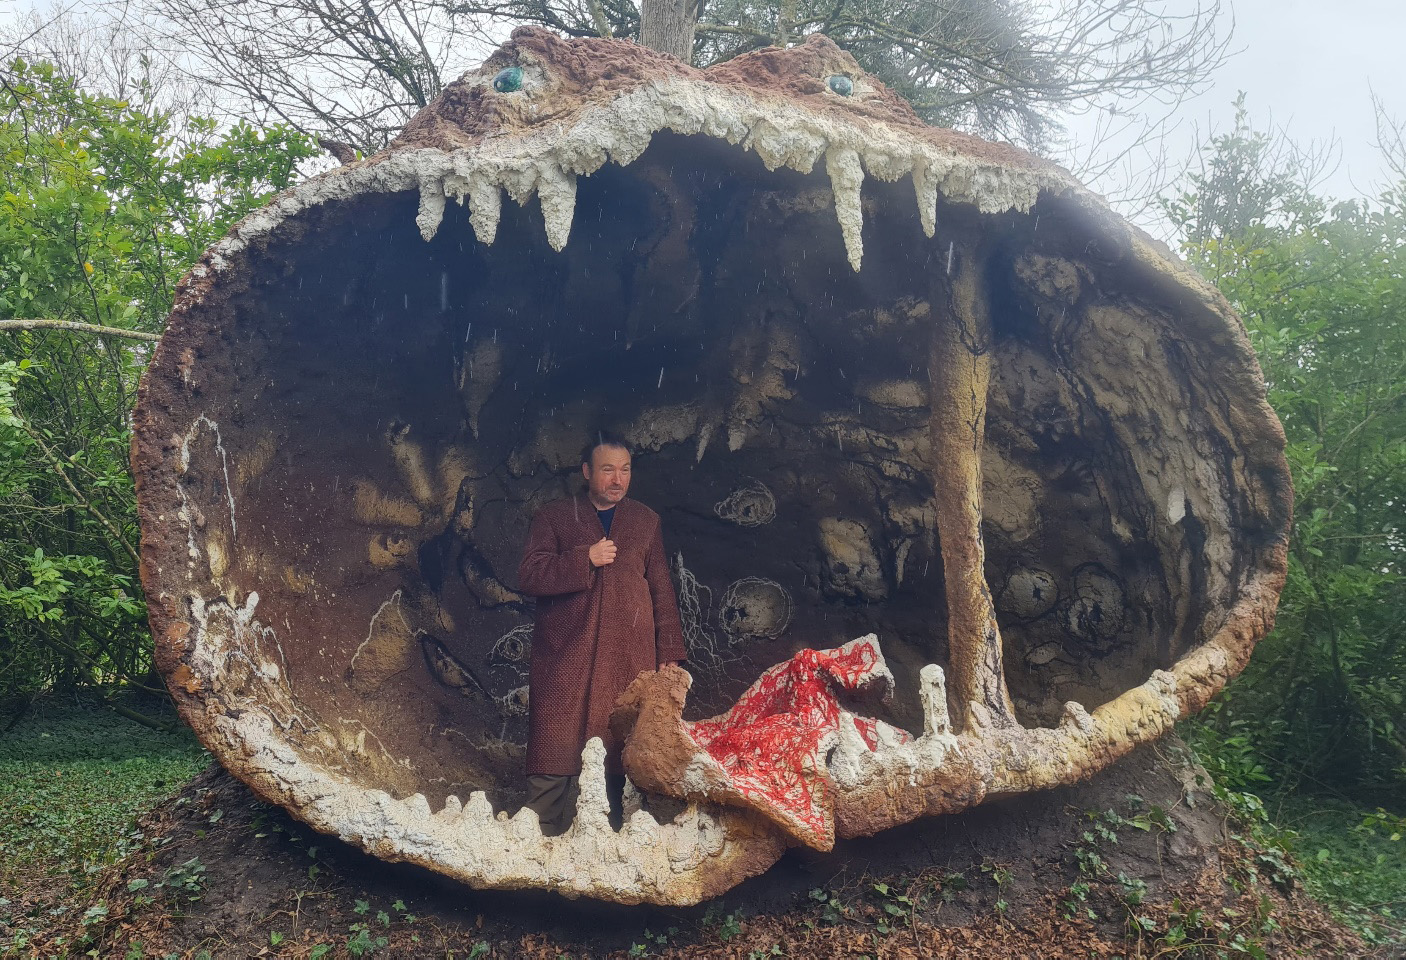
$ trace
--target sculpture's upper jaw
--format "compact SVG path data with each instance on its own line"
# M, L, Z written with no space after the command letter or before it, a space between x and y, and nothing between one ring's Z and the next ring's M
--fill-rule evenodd
M489 244L496 237L500 188L522 204L535 192L541 199L548 238L557 250L566 244L572 220L577 177L591 175L609 161L626 166L641 155L657 133L702 134L755 152L770 171L784 167L806 174L822 163L829 177L851 265L858 270L862 261L862 185L866 175L888 182L912 176L919 216L929 237L934 234L938 194L955 203L972 203L984 212L1030 209L1040 191L1078 188L1062 171L1021 151L922 124L907 104L862 70L853 57L819 34L792 49L765 49L700 72L671 58L621 41L583 39L567 42L540 28L520 28L483 66L452 83L373 163L393 163L424 149L445 153L418 157L418 185L422 192L421 228L428 239L437 228L446 196L469 202L476 235Z

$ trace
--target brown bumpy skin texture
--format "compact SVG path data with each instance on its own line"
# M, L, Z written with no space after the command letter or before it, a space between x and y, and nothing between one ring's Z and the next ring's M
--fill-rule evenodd
M214 754L261 796L385 859L413 861L478 887L543 889L628 903L694 904L768 868L790 843L828 844L829 830L794 830L794 814L745 802L686 722L725 713L771 667L872 634L891 701L835 703L806 766L806 794L841 838L1089 776L1202 706L1238 672L1271 624L1284 573L1292 501L1282 433L1239 319L1216 291L1060 170L1018 150L922 125L904 103L823 36L700 71L629 43L521 29L481 67L448 86L384 152L302 183L241 222L187 274L141 390L133 441L146 590L158 664L183 715ZM660 515L692 680L674 667L641 678L613 720L635 783L623 830L609 829L599 741L583 749L581 816L565 835L545 838L523 802L533 607L516 575L533 513L577 490L579 446L598 428L623 432L635 450L633 495Z

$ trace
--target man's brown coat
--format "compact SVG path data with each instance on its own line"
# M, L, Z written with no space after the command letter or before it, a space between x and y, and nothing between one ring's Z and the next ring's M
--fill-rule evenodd
M609 537L618 548L614 562L598 569L591 564L587 551L606 534L595 509L583 494L546 505L534 518L519 573L520 591L537 598L531 661L527 774L575 775L580 772L582 747L590 737L602 736L608 749L607 770L620 773L619 744L611 737L608 720L615 700L638 674L686 658L676 598L670 578L657 513L630 498L617 503Z

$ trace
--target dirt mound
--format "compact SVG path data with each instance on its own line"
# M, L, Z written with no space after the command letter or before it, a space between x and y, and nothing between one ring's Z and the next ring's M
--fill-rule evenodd
M144 846L104 877L85 915L32 946L41 954L95 951L97 956L278 957L447 956L480 958L646 956L730 957L815 956L927 957L1149 955L1168 950L1182 956L1368 956L1366 946L1300 891L1289 864L1234 837L1204 775L1174 742L1146 748L1086 784L1010 799L955 816L925 820L874 838L840 842L828 856L793 850L773 870L702 907L683 909L614 906L542 893L478 892L410 865L386 865L253 799L247 788L214 766L143 821Z

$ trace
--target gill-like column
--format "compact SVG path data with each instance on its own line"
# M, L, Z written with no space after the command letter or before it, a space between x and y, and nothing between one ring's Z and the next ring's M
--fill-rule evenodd
M984 442L992 342L989 306L982 290L977 259L973 252L949 248L945 272L939 274L933 290L933 327L929 358L931 447L936 519L941 547L948 616L949 678L962 729L1009 726L1016 723L1004 676L1002 642L984 567L981 455Z

